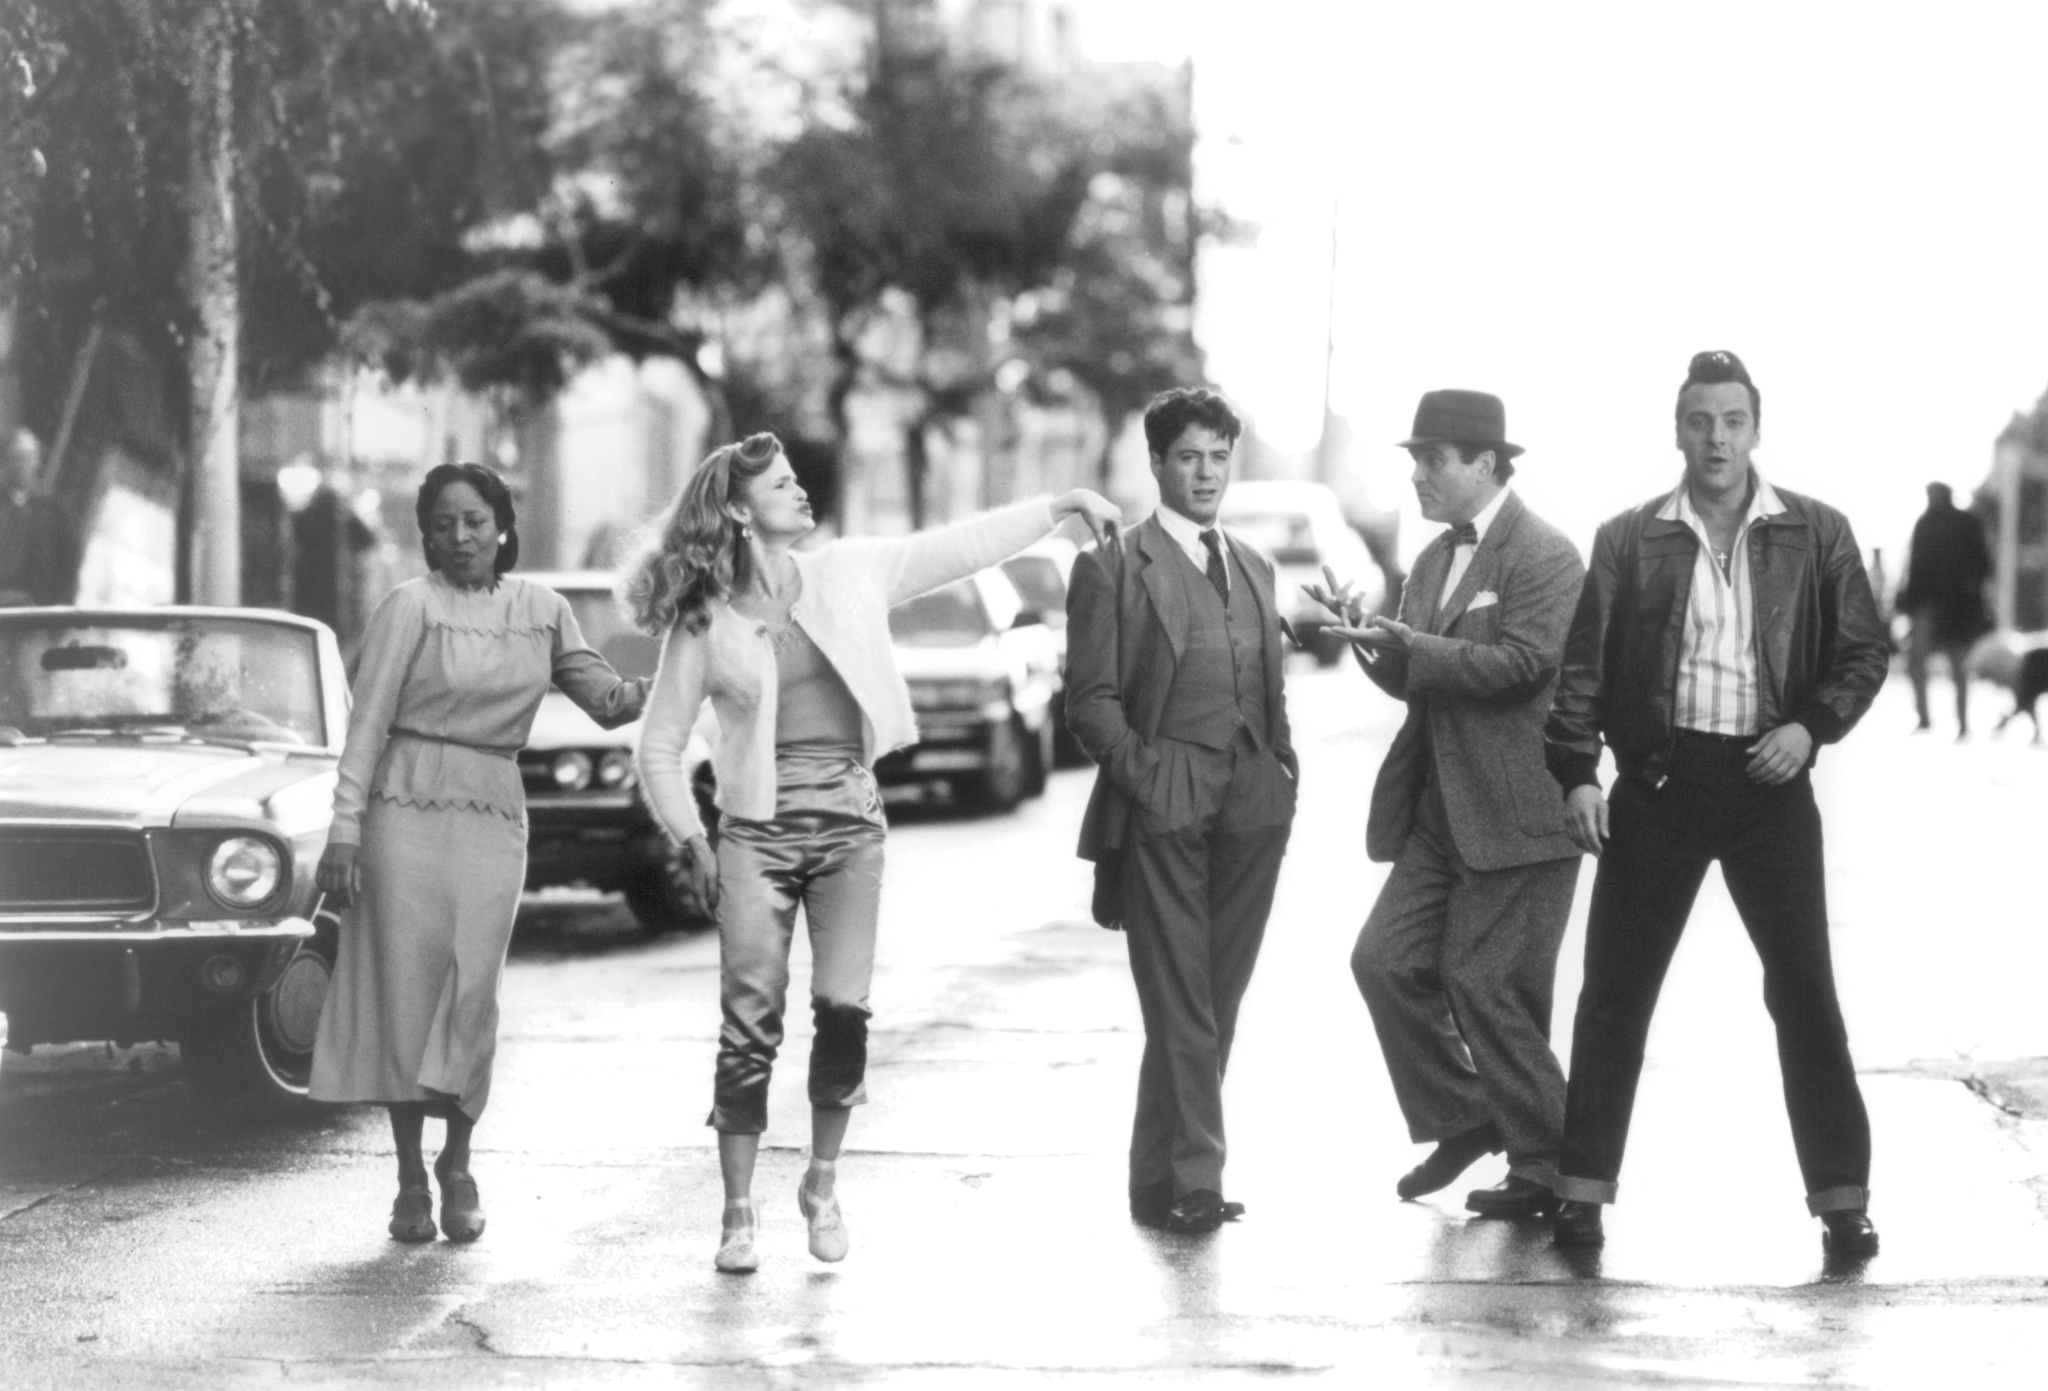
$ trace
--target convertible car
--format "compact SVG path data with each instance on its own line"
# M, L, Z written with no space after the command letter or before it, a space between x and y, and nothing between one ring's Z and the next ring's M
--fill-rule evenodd
M336 637L320 622L260 610L162 607L127 611L50 608L0 610L0 1011L10 1020L10 1048L83 1040L176 1040L194 1088L215 1096L254 1092L281 1100L305 1094L317 1020L330 976L338 923L316 901L313 870L324 844L347 715L347 687Z

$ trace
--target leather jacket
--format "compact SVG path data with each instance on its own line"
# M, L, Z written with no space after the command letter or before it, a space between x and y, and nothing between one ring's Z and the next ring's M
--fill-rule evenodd
M1601 525L1564 652L1559 683L1545 730L1545 762L1565 790L1596 782L1603 738L1623 772L1657 785L1666 775L1674 739L1677 673L1698 548L1696 534L1682 522L1657 518L1666 493ZM1889 651L1857 542L1844 515L1824 504L1773 484L1784 511L1755 520L1747 534L1760 685L1760 730L1767 731L1794 721L1806 727L1817 747L1841 739L1865 712L1888 673Z

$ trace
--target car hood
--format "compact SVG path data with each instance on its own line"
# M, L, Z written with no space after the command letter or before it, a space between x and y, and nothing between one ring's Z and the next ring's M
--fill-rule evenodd
M1007 667L996 638L989 635L968 646L935 647L897 645L893 649L898 668L906 680L929 679L993 678L1006 674Z
M319 817L331 802L336 758L322 751L290 754L207 745L95 744L68 742L0 749L0 820L69 821L119 824L138 828L282 820L296 825Z
M640 725L638 721L610 730L602 728L571 700L559 691L550 690L543 698L526 742L526 748L547 751L563 749L630 748L636 746Z

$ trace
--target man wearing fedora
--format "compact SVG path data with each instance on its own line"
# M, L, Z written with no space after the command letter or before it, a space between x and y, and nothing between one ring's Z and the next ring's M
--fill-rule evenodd
M1394 620L1345 612L1345 628L1370 679L1408 708L1374 786L1367 828L1368 857L1394 865L1356 943L1351 966L1377 1031L1398 1102L1415 1143L1435 1142L1435 1151L1396 1184L1403 1200L1442 1190L1485 1153L1506 1150L1509 1174L1499 1185L1470 1193L1466 1208L1489 1217L1533 1217L1549 1212L1564 1115L1566 1079L1549 1043L1555 963L1574 893L1580 853L1567 832L1561 798L1544 765L1542 731L1584 569L1573 543L1527 508L1508 486L1520 448L1508 442L1500 398L1480 392L1444 389L1423 396L1407 448L1423 517L1449 526L1420 552ZM1343 591L1328 599L1352 609Z
M1830 1256L1872 1255L1879 1240L1867 1213L1871 1138L1831 970L1820 819L1809 775L1818 746L1841 739L1865 712L1888 672L1888 650L1858 546L1846 518L1834 508L1764 481L1750 460L1759 438L1760 394L1734 353L1706 351L1693 357L1674 412L1685 472L1677 487L1600 526L1546 733L1548 762L1564 790L1574 841L1600 859L1591 899L1583 985L1576 1012L1554 1234L1560 1246L1598 1246L1604 1238L1600 1205L1613 1202L1654 1002L1707 869L1715 859L1763 966L1765 1003L1775 1025L1787 1109L1810 1212L1822 1219ZM1604 743L1618 766L1610 797L1603 797L1596 773Z
M1176 389L1153 398L1143 420L1161 507L1126 535L1080 553L1068 593L1068 721L1074 735L1100 767L1081 830L1079 854L1096 863L1095 918L1104 925L1124 927L1145 1033L1130 1151L1129 1210L1139 1224L1187 1233L1211 1231L1245 1210L1221 1196L1225 1145L1221 1091L1239 1011L1260 948L1294 814L1296 765L1284 700L1280 621L1272 561L1216 525L1241 424L1223 397L1203 389Z

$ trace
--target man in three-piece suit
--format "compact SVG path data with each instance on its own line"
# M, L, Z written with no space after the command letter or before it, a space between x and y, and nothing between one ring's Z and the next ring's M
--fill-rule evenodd
M1096 863L1095 917L1105 925L1124 927L1146 1035L1130 1154L1131 1215L1142 1224L1182 1232L1210 1231L1244 1211L1221 1196L1225 1146L1221 1091L1240 1004L1256 961L1293 817L1297 768L1284 704L1279 616L1271 561L1216 526L1241 422L1222 397L1202 389L1176 389L1154 398L1145 415L1145 431L1162 505L1150 519L1075 561L1068 598L1067 721L1100 770L1081 830L1079 854Z
M1532 1217L1550 1211L1567 1083L1548 1042L1556 959L1575 889L1580 853L1568 833L1562 800L1544 762L1543 728L1584 569L1575 547L1506 488L1519 447L1506 442L1502 402L1485 392L1435 391L1423 397L1407 447L1415 461L1413 480L1424 517L1451 526L1423 550L1404 590L1398 618L1344 626L1370 679L1408 707L1373 790L1367 832L1369 858L1395 865L1355 945L1352 968L1373 1019L1400 1106L1416 1143L1436 1141L1435 1151L1396 1185L1404 1200L1441 1190L1484 1153L1507 1150L1508 1178L1467 1196L1467 1209L1494 1217Z

